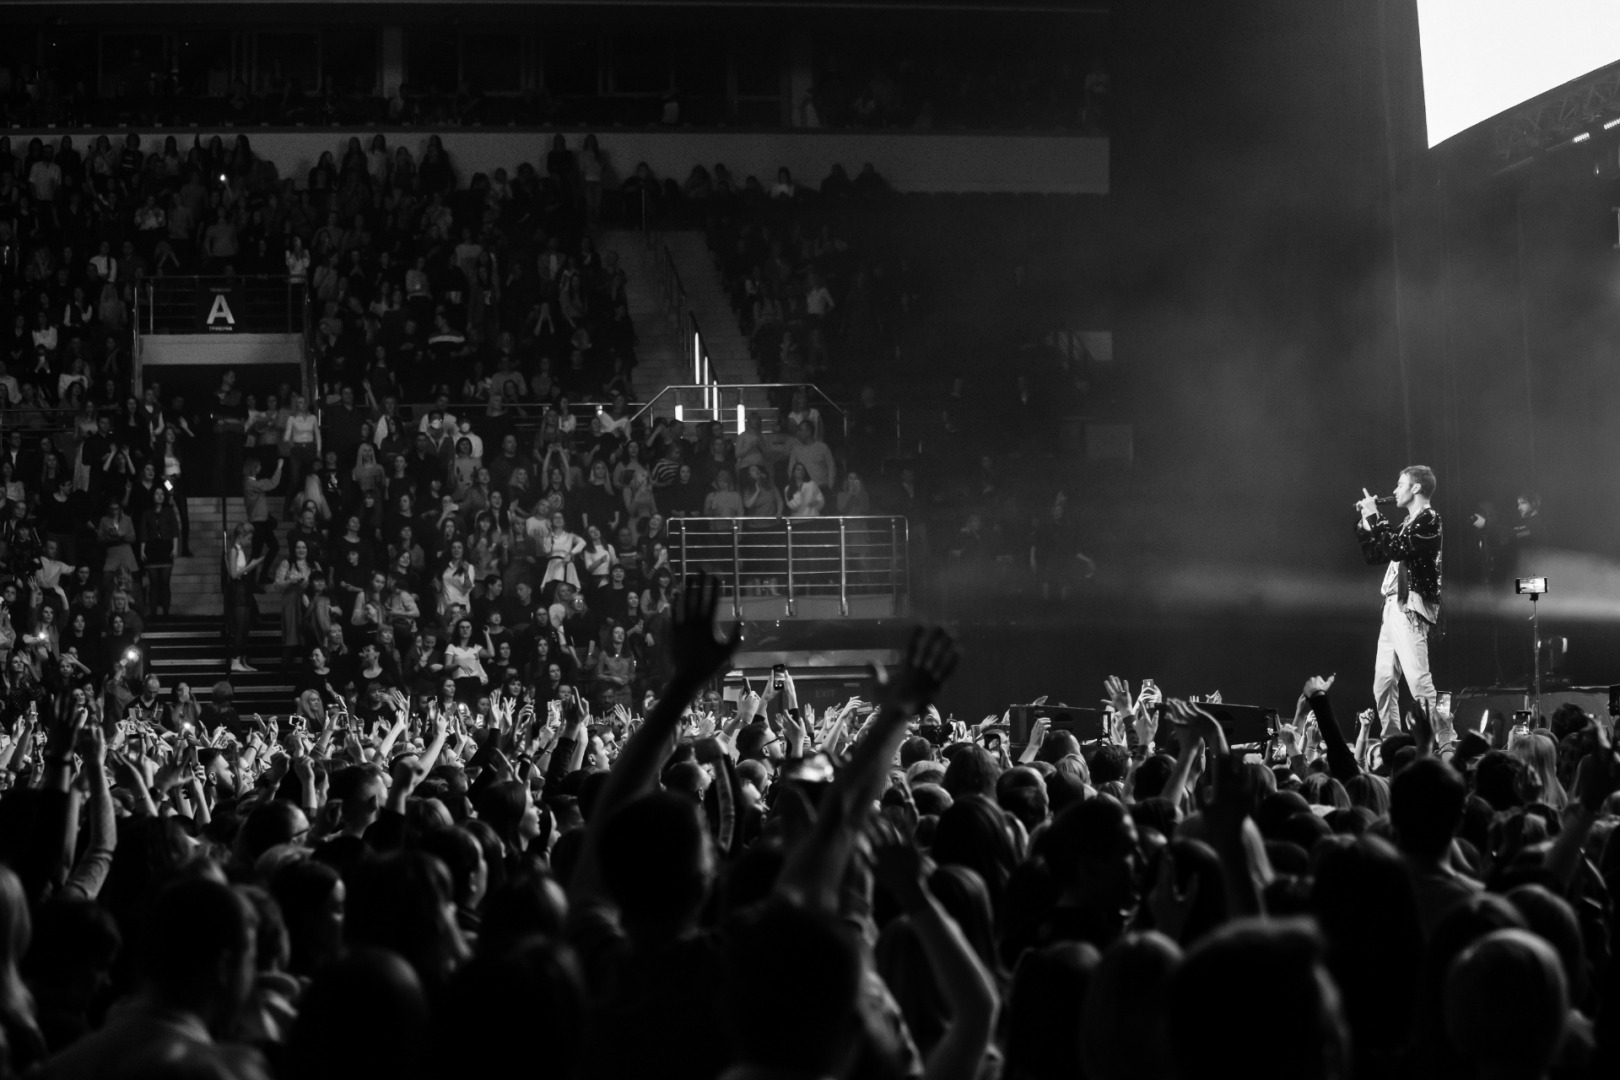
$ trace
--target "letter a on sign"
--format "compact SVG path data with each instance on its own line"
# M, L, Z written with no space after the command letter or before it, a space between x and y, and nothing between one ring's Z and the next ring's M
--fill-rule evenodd
M236 320L229 305L227 295L222 292L214 296L205 320L205 327L210 330L234 330Z
M210 285L197 288L195 296L195 311L200 331L232 333L237 329L237 317L235 313L239 298L234 288L227 285Z

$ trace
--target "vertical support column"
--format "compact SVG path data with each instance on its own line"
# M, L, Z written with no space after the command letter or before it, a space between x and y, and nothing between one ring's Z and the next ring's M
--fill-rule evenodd
M680 534L681 572L681 577L683 581L689 572L688 547L688 535L687 530L683 527Z
M839 536L839 592L840 614L847 617L850 613L847 586L848 582L847 519L841 516L838 520Z
M734 618L741 619L740 602L741 581L740 528L740 519L731 518L732 560L732 609Z
M898 568L899 550L897 522L896 518L890 517L891 544L889 564L891 583L891 614L896 615L900 614L899 597L899 581Z
M785 550L786 554L786 615L790 617L794 616L796 607L793 583L794 573L793 526L793 518L784 519L786 534Z

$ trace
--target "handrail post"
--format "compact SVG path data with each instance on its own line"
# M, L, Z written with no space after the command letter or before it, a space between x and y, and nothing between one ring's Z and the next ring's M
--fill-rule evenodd
M890 516L891 540L890 568L891 586L891 614L900 615L898 589L899 581L897 564L899 556L898 531L896 527L896 517Z
M682 581L686 578L689 572L688 549L688 532L683 523L680 533L681 537L681 557Z
M850 614L848 595L848 584L847 519L841 516L838 518L839 534L839 590L840 614L846 617Z
M731 518L732 558L732 604L733 618L741 619L740 601L741 581L740 566L741 562L740 551L740 518Z
M786 614L790 617L795 615L795 599L793 586L794 566L793 537L793 518L784 519L786 535Z

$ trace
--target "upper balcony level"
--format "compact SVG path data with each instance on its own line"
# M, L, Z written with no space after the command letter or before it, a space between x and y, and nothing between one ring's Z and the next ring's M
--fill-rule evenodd
M175 127L344 126L815 128L853 130L1106 134L1108 121L1107 20L1101 5L1036 1L1012 7L890 0L882 3L582 3L527 5L483 2L385 4L348 0L334 3L3 3L5 33L0 35L0 125Z

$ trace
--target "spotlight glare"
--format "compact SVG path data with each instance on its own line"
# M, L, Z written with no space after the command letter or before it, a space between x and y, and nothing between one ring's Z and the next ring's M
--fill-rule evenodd
M1608 121L1603 124L1603 130L1610 130L1620 125L1620 117L1618 117Z
M1592 136L1590 132L1582 132L1571 139L1571 143L1581 143L1590 140Z

